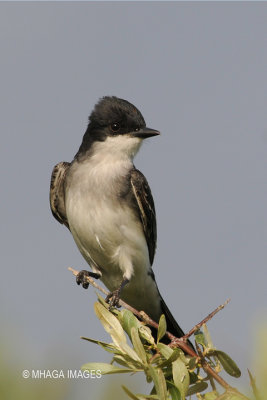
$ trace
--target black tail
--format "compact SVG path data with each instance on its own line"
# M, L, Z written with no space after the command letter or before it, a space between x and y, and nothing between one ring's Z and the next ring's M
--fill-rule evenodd
M167 331L168 331L175 336L179 338L184 336L184 332L183 331L178 324L171 313L165 302L161 296L160 294L161 302L162 314L164 314L166 319L167 327ZM188 345L195 351L193 344L189 341L191 340L187 340ZM167 338L163 338L162 341L166 343L169 343L169 340Z

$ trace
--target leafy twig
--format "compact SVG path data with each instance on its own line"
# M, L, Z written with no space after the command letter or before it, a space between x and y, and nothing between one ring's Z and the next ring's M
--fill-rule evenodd
M228 391L235 393L240 394L236 389L232 387L212 369L205 359L197 354L186 342L187 338L193 334L197 330L205 323L209 320L229 302L229 298L226 302L218 307L198 324L193 327L183 338L178 338L166 331L165 335L171 340L170 347L179 347L189 355L192 357L196 357L200 362L203 368L206 372L209 375ZM147 324L157 329L159 328L159 324L152 320L147 314L140 310L140 312L126 303L120 299L119 301L119 305L130 311L140 319L144 321ZM104 294L109 295L108 291L103 288L94 281L91 277L87 277L88 282L94 287ZM70 267L68 269L76 276L80 272ZM242 398L249 400L246 396L242 395Z

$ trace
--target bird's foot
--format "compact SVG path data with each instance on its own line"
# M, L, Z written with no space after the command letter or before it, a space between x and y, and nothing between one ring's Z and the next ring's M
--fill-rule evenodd
M89 283L87 279L88 277L92 277L96 279L99 279L101 276L101 274L92 272L85 270L80 270L76 276L76 282L79 286L81 284L84 289L87 289L89 285Z
M113 307L117 307L117 308L121 307L119 303L120 297L121 292L124 287L129 281L129 280L125 278L121 283L119 287L119 288L108 294L105 300L108 304L109 302L109 309L111 309Z
M109 309L113 308L111 307L115 307L119 308L121 307L119 303L120 297L120 288L114 291L109 293L106 298L105 301L105 302L109 304Z

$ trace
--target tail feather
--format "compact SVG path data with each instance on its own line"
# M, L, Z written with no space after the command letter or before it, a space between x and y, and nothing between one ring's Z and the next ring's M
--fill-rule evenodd
M160 294L160 299L162 312L165 316L167 325L167 331L168 331L175 336L179 338L184 336L184 332L183 331L176 321L166 304L161 295ZM195 351L193 344L189 341L191 340L187 340L188 345Z
M156 313L149 313L150 310L144 307L142 309L147 312L147 314L153 317L156 322L160 317L163 313L165 316L167 327L167 331L174 335L175 337L180 338L185 335L183 331L176 321L166 304L161 295L158 288L152 268L149 272L149 275L153 281L156 287L157 291L157 300L155 305L155 309L157 309ZM152 334L155 340L157 339L157 329L151 327ZM165 336L160 341L166 344L169 344L170 340ZM194 347L190 340L187 340L187 344L195 351ZM139 304L139 310L140 306ZM159 304L158 302L159 299Z

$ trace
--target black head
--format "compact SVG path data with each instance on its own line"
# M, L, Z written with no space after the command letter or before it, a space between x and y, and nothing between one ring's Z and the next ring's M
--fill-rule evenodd
M99 141L105 141L108 136L127 135L137 137L144 139L159 134L159 132L155 130L146 127L145 121L141 113L134 105L127 101L113 96L105 96L95 105L94 109L89 117L89 123L86 131L84 135L82 143L76 156L83 154L89 150L94 142Z

